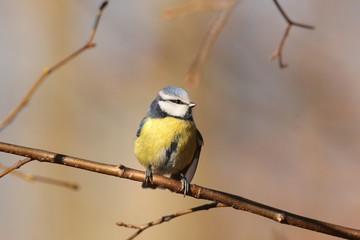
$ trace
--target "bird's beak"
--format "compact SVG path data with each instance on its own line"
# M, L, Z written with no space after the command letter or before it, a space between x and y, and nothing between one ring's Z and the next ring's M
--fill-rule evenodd
M196 106L196 104L192 102L190 102L189 105L190 108L192 108Z

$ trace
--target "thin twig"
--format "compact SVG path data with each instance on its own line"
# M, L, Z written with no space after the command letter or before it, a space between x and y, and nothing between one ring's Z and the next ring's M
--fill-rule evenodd
M26 159L20 160L14 164L14 165L10 167L5 169L0 175L0 179L1 178L6 175L26 164L34 160L35 159L28 158L24 158Z
M57 63L50 67L45 67L42 72L38 78L33 84L23 98L15 107L5 118L4 120L0 122L0 131L2 130L11 123L22 109L26 106L30 99L34 94L39 87L50 74L54 71L63 66L70 61L86 50L94 47L97 45L93 41L96 33L99 22L104 10L108 3L108 1L103 1L99 8L94 24L89 37L85 45L80 48L74 52L57 62Z
M295 26L307 29L313 29L316 27L309 25L300 23L292 21L288 16L277 0L273 0L276 6L287 23L287 25L278 46L273 52L269 58L271 61L277 58L279 63L280 68L285 68L289 65L285 63L284 64L282 54L285 43L290 32L292 26Z
M194 58L186 75L186 82L193 86L197 86L200 82L202 78L202 74L203 68L211 50L212 50L214 44L220 34L230 15L239 1L240 0L234 0L230 2L218 15L212 23L202 43L200 48Z
M163 216L160 218L156 220L151 221L147 223L139 225L130 224L122 222L117 222L116 225L128 228L138 229L134 234L130 236L127 240L132 240L144 231L151 227L167 222L173 219L181 216L199 211L208 210L213 208L224 207L229 207L221 203L214 202L212 203L202 205L192 208L180 211L169 215Z
M185 4L178 7L168 8L163 11L163 16L168 19L171 19L176 17L180 17L197 12L201 11L216 10L220 10L220 12L211 25L203 41L190 66L185 78L185 81L189 84L193 86L197 86L201 80L202 76L202 70L212 48L219 35L230 15L232 11L235 7L239 0L228 0L224 1L208 0L196 0Z
M269 59L272 61L273 60L277 58L278 58L278 60L280 68L285 68L289 65L288 64L283 62L282 53L283 48L285 44L287 38L289 34L290 30L292 26L289 22L286 28L283 35L280 41L279 45L274 51L271 55Z
M75 190L78 190L79 188L78 184L66 181L54 179L52 178L44 177L31 174L22 172L14 169L21 167L20 166L8 168L0 163L0 169L5 169L5 171L0 174L0 178L10 173L13 175L18 177L26 181L35 182L40 182L49 184L54 185L61 186Z
M280 223L289 225L347 239L360 239L360 230L350 228L321 221L295 214L244 198L243 197L191 184L190 190L186 195L199 199L203 199L233 207L235 209L250 212L262 216ZM47 151L0 142L0 152L22 156L43 162L53 163L108 175L141 182L145 181L145 175L144 171L139 171L134 169L128 168L123 165L111 165L87 160ZM158 175L153 175L152 184L169 190L176 193L183 195L182 186L181 182L173 179Z
M166 8L162 11L162 15L165 19L170 20L175 18L182 17L195 13L206 11L222 10L228 7L230 3L234 0L221 0L223 1L215 0L194 0L192 1L179 6Z

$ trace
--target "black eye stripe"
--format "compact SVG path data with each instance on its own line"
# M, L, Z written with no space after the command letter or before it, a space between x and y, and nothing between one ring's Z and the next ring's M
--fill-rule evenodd
M173 103L186 105L187 104L178 99L169 99L169 101L173 102Z

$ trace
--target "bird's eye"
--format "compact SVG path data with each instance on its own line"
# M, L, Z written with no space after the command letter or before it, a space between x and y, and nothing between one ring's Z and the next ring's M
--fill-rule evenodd
M184 104L181 100L177 99L178 100L169 100L172 102L178 104Z

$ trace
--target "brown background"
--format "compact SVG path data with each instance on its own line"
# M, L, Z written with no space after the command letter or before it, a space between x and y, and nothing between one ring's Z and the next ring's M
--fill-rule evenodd
M186 86L183 80L190 63L216 13L206 12L168 21L160 17L164 7L177 6L185 1L111 1L104 14L95 41L98 45L49 77L26 108L8 128L1 132L2 141L59 152L79 157L142 169L133 154L133 143L137 127L149 104L159 89L166 85L175 85L186 88L197 105L194 116L206 142L193 183L233 193L299 214L359 229L360 194L359 185L360 153L360 89L359 46L360 2L353 0L284 1L283 6L292 19L317 26L315 31L293 28L285 48L284 58L290 67L284 70L278 68L277 62L268 62L268 57L277 45L286 24L271 1L241 1L234 11L216 44L205 68L203 82L195 89ZM38 183L28 183L9 175L0 180L0 239L124 239L134 231L114 226L117 220L133 223L143 223L173 212L198 205L204 202L163 191L142 190L139 183L109 177L74 169L34 162L22 168L23 171L78 182L82 188L76 192L59 187ZM40 73L42 68L54 63L84 43L90 31L99 1L74 1L19 0L0 2L0 117L4 118ZM331 237L292 227L284 226L258 216L230 209L217 209L183 217L147 231L137 239L330 239ZM1 163L10 165L19 158L1 154Z

